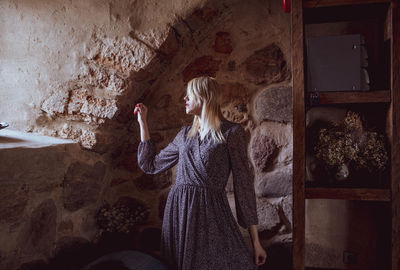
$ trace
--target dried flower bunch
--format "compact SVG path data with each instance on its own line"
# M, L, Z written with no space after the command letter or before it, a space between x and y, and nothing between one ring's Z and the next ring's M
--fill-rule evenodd
M360 115L349 110L343 122L339 123L332 123L330 127L319 129L318 139L314 148L315 156L326 164L329 169L336 169L342 165L350 163L358 169L362 169L366 168L370 171L382 171L386 168L388 159L384 136L380 135L375 132L369 131L364 131Z
M98 212L96 216L97 225L103 230L109 232L129 233L133 231L133 230L136 225L143 224L147 220L149 213L148 209L143 205L136 201L130 202L131 203L122 202L118 202L111 207L109 204L105 204Z

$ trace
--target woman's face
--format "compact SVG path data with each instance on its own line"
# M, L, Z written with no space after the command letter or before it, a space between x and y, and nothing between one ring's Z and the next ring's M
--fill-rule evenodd
M186 104L185 109L186 107L186 112L187 114L191 114L199 116L201 115L201 104L197 103L196 102L193 96L189 94L188 90L187 93L184 98Z

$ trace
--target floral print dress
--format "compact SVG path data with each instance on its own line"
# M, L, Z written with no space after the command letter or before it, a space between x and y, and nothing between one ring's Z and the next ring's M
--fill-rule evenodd
M169 145L157 153L155 143L150 139L139 143L138 152L138 162L141 169L148 174L157 174L177 165L177 172L176 181L169 192L164 213L161 241L161 253L176 269L181 270L246 270L255 269L253 256L245 242L230 208L225 190L228 179L231 171L233 178L235 203L238 223L245 228L249 226L258 224L254 186L248 161L245 131L241 125L222 119L221 130L227 141L223 143L215 143L206 138L202 142L198 134L193 138L186 137L191 126L184 126Z

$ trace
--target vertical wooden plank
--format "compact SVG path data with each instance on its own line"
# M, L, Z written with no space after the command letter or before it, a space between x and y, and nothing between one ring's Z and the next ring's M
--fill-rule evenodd
M293 270L303 270L305 267L305 182L305 111L304 88L304 56L303 19L302 0L292 0L292 15L291 19L292 31L291 37L292 47L293 92L293 169Z
M400 270L400 172L399 168L400 160L400 9L398 1L392 1L391 5L392 11L392 21L391 62L391 70L392 74L391 78L392 100L392 147L391 151L392 155L391 160L392 198L392 270Z

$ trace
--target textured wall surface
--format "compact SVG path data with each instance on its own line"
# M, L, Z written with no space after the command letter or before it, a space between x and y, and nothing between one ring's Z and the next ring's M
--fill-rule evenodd
M248 154L254 173L260 223L259 227L262 243L266 248L291 242L292 209L291 204L292 123L290 49L290 16L282 12L281 2L273 1L196 0L186 1L71 1L61 0L13 1L0 2L0 109L1 121L8 121L11 129L74 140L76 144L35 149L27 148L9 149L1 152L1 160L9 161L0 165L0 185L3 191L0 200L0 239L7 244L0 246L0 269L32 269L44 265L55 257L63 258L66 265L69 252L99 241L107 233L125 233L131 230L140 231L153 227L160 228L166 196L175 178L175 168L159 175L145 175L137 166L137 147L140 139L139 128L132 111L134 104L141 101L149 107L148 119L150 132L160 150L172 140L182 125L190 125L192 117L184 114L185 83L195 76L204 75L215 76L222 86L223 96L222 112L229 120L242 124L248 134ZM232 183L227 186L228 196L234 211ZM120 221L107 225L110 215ZM282 257L289 261L290 252Z

